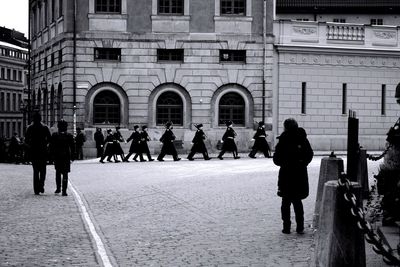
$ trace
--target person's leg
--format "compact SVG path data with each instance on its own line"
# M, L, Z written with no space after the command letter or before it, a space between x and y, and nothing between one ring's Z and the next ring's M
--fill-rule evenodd
M290 233L291 222L290 217L290 212L291 200L287 198L282 198L281 211L281 216L283 223L283 228L282 232L286 234Z
M163 161L163 159L166 154L164 150L165 149L162 149L158 157L157 158L158 161Z
M257 149L255 148L253 148L249 154L248 156L251 158L257 158L255 156L257 152Z
M39 170L38 163L36 161L32 161L33 173L33 184L34 192L37 196L40 192L40 187Z
M143 156L142 152L138 152L137 155L138 155L141 162L147 161L143 158Z
M194 151L191 151L188 156L187 159L189 160L193 160L193 155L194 157L195 153Z
M46 161L44 160L45 161L41 161L40 164L39 176L40 182L40 192L43 193L44 193L44 189L46 174Z
M56 190L55 192L56 194L61 192L61 173L58 171L56 171Z
M218 157L221 161L223 158L222 157L225 153L226 151L223 149L222 149L218 156Z
M302 233L304 232L304 213L302 201L299 199L297 199L292 201L293 203L297 227L296 228L296 232L301 234Z
M175 148L174 147L172 155L174 160L174 161L178 161L181 160L178 156L178 154Z
M149 161L153 161L155 159L152 159L150 152L150 151L147 145L146 144L146 148L144 150L145 154L146 154Z
M67 194L68 178L68 174L66 171L64 174L63 172L62 188L62 196L66 196L69 194Z
M124 162L125 161L128 162L130 157L133 153L129 152L125 158Z
M210 158L207 151L205 151L204 150L203 155L204 160L210 160Z

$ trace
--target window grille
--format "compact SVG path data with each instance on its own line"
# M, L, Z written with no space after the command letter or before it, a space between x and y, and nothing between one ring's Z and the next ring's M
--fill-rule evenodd
M119 48L95 48L95 60L103 60L116 61L120 61L121 57L121 49Z
M246 0L221 0L220 4L221 8L221 15L236 15L245 16L246 14Z
M224 62L241 63L246 63L246 50L220 50L220 62Z
M178 94L174 92L169 91L160 95L157 100L156 109L156 121L157 125L163 125L168 122L172 122L175 125L183 125L183 103L181 98Z
M121 0L96 0L95 11L97 13L121 13Z
M184 0L158 0L158 14L171 15L183 15L184 13Z
M233 93L227 93L220 98L219 105L219 125L225 125L225 122L229 120L233 122L235 125L244 126L245 124L245 103L242 97L237 93L231 92Z
M107 91L103 91L96 95L93 105L93 117L94 115L93 122L96 124L120 124L120 107L121 109L119 97L114 93L110 91L106 90Z

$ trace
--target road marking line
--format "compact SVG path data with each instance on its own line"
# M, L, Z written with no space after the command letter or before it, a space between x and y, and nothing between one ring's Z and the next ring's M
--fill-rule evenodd
M111 263L106 251L104 244L101 239L97 232L93 223L90 217L86 207L83 202L82 199L77 191L70 181L70 188L72 191L74 195L82 214L81 214L90 231L90 233L95 241L96 246L97 248L97 252L99 255L103 263L103 267L110 267L114 266Z

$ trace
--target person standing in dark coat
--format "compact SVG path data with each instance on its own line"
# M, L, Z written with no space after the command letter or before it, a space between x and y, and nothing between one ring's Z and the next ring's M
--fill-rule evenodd
M270 158L270 148L266 139L267 133L266 135L264 121L259 121L259 126L254 136L253 135L254 144L252 148L252 150L249 155L250 158L256 158L255 156L257 152L257 151L261 151L264 155L266 158Z
M57 123L58 132L53 133L50 143L50 149L52 157L54 161L54 165L56 172L56 187L55 194L61 193L61 180L62 182L62 196L67 196L68 177L68 173L70 172L71 161L73 160L74 150L74 140L73 135L67 132L68 125L66 121L62 120Z
M304 233L304 212L302 202L309 194L309 189L307 167L311 161L314 154L310 144L307 138L307 134L303 128L299 128L297 122L292 118L284 120L284 131L278 138L279 141L275 148L275 152L273 156L273 160L276 165L280 167L278 181L278 196L282 197L281 213L283 224L282 233L289 234L291 225L290 216L290 207L293 203L297 226L295 231L300 234Z
M137 161L137 157L139 156L141 162L145 161L142 155L141 146L140 148L141 140L141 135L139 131L139 126L137 125L134 126L134 131L131 135L126 141L127 142L132 141L128 155L125 157L124 161L127 162L129 161L129 157L134 153L136 153L134 157L133 158L134 161Z
M147 130L147 126L142 126L142 131L140 134L141 141L140 143L140 147L142 154L146 154L148 161L154 161L154 159L152 159L149 148L147 142L151 140L148 134Z
M121 161L119 161L117 156L119 155L120 156L122 161L125 159L123 150L120 144L120 142L125 142L125 141L120 131L120 127L116 127L116 130L114 134L114 156L115 154L114 158L116 163Z
M40 193L44 193L44 187L46 175L46 166L48 154L48 145L51 137L49 129L47 126L41 123L41 117L39 113L33 113L33 121L31 125L29 125L26 131L25 138L26 148L27 146L28 159L32 162L33 172L33 184L34 192L37 196Z
M81 160L83 160L83 146L86 141L86 137L79 127L77 129L76 127L77 133L77 134L75 138L76 152L76 159Z
M96 128L96 132L94 134L94 138L96 145L97 154L97 158L101 157L103 156L104 148L104 136L101 130L101 128Z
M163 145L160 153L157 159L159 161L164 161L163 159L166 154L172 155L175 162L176 161L182 160L178 156L176 149L173 142L176 138L172 131L173 127L172 128L172 123L168 122L166 125L166 129L163 135L161 136L160 141Z
M237 136L236 132L235 132L232 127L233 123L232 121L227 121L226 124L227 128L226 131L223 136L221 142L223 143L221 151L218 157L221 160L223 160L222 156L224 155L226 151L231 151L233 154L234 159L239 159L237 148L234 138Z
M103 154L100 160L101 163L104 163L104 160L107 156L107 161L110 162L111 162L111 157L115 156L114 157L115 161L116 160L114 150L114 136L111 129L108 129L107 131L107 135L104 142L105 146L105 149Z
M192 141L193 145L191 151L188 156L187 159L191 161L194 160L193 157L194 156L196 152L202 153L203 155L204 160L209 160L211 159L208 155L207 149L204 142L207 136L205 134L203 130L203 124L199 124L195 126L197 129L197 130L194 137Z
M16 163L17 164L21 162L22 160L22 148L21 141L18 135L19 134L15 132L11 139L9 147L9 153L11 161Z

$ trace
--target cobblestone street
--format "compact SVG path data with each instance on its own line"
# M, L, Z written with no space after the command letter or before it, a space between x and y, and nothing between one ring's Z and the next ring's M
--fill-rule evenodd
M276 196L278 167L269 159L260 158L255 160L245 158L238 160L229 159L205 161L201 160L176 162L170 161L163 162L100 164L94 160L74 162L70 177L73 185L83 200L98 233L104 244L111 263L117 266L308 266L313 250L313 234L310 228L314 211L314 204L321 157L316 157L309 167L310 195L304 202L305 216L307 229L304 235L297 235L292 224L292 235L281 234L280 198ZM31 166L1 164L0 185L0 232L0 266L101 266L101 260L96 252L96 245L82 217L71 187L68 197L54 196L55 187L53 166L49 166L44 196L35 196L32 189Z

